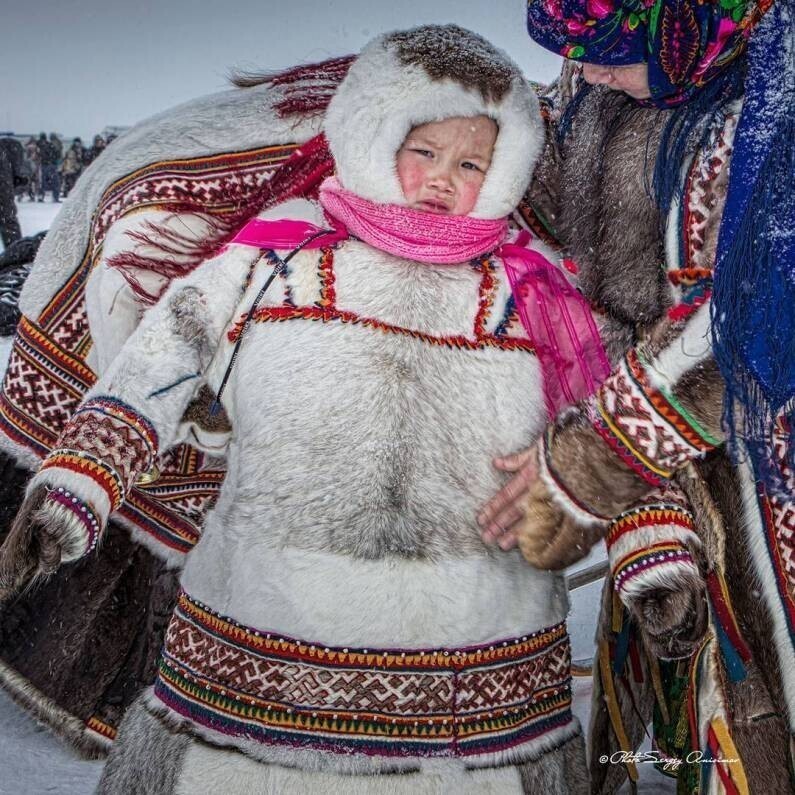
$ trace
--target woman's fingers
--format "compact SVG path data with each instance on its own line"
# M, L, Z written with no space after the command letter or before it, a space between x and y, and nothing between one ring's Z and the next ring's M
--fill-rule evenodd
M537 479L537 468L534 455L534 449L530 449L519 454L500 459L495 459L495 465L507 471L515 471L514 475L504 487L482 508L477 517L478 522L483 530L490 531L497 524L496 519L503 512L512 507L527 494L529 487ZM503 462L504 466L498 466L498 462Z
M495 467L504 471L514 472L518 470L533 458L534 449L532 447L518 453L502 457L497 457L492 461Z
M482 532L482 537L485 543L491 543L498 542L502 547L501 540L508 532L512 530L513 526L524 517L523 511L512 503L498 514Z
M518 536L516 530L510 530L502 535L498 542L499 547L504 551L508 551L518 545Z

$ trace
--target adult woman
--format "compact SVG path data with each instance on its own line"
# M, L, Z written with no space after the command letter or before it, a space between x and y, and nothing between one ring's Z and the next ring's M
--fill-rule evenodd
M528 6L528 30L540 44L581 62L586 83L564 111L559 125L561 165L555 223L558 234L579 261L583 288L616 325L629 329L632 348L595 398L577 412L557 421L541 448L497 463L518 474L481 514L485 537L507 548L518 541L530 562L553 569L571 563L606 533L617 593L641 632L652 663L644 678L639 662L626 681L632 686L644 720L652 714L649 696L664 681L681 696L688 672L695 678L689 692L692 743L706 752L742 759L742 763L701 766L702 779L711 775L712 786L788 791L786 724L793 728L791 614L793 587L786 573L793 508L792 449L789 431L795 383L791 348L793 280L793 203L787 187L793 176L792 16L787 8L769 3L532 2ZM623 685L613 691L612 672L622 674L629 628L620 610L605 600L609 620L601 626L601 685L609 705L613 734L608 737L606 707L597 703L594 740L629 750L643 732ZM621 771L600 764L597 752L592 768L595 788L610 791ZM739 467L719 449L726 426ZM659 675L652 657L679 658ZM710 624L704 635L703 593L709 592ZM765 748L749 737L752 720ZM669 703L660 703L661 716L673 719Z

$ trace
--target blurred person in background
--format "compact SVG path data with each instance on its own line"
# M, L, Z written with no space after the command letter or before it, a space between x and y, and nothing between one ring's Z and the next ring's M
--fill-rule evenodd
M41 179L39 187L39 201L43 203L46 192L52 191L54 203L60 201L60 177L58 169L62 152L62 144L55 133L51 133L49 140L43 132L39 134L38 147L41 170Z
M80 136L76 137L65 154L62 162L60 168L62 179L62 189L64 198L67 196L82 172L84 165L84 158L85 154Z
M25 157L30 173L30 178L27 187L27 194L30 201L34 201L39 192L41 181L41 173L39 152L37 139L32 135L25 145Z
M85 153L84 165L87 166L97 158L104 150L106 146L104 138L98 134L94 136L92 147L86 150Z
M0 234L3 244L6 248L21 238L21 231L18 220L15 202L15 193L18 186L24 183L24 150L22 146L16 139L9 137L0 138Z

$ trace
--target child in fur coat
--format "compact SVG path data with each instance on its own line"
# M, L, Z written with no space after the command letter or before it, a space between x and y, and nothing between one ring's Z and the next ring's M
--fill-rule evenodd
M607 368L587 309L525 234L509 243L506 219L527 187L544 134L536 100L514 63L482 38L453 26L434 26L380 36L362 52L330 104L324 127L338 173L321 188L322 218L250 222L221 253L170 287L90 393L29 485L28 497L4 551L45 570L90 553L133 481L181 437L180 418L202 384L214 390L231 423L226 481L181 577L182 590L166 636L156 681L127 713L100 784L102 793L449 792L587 792L581 729L571 711L570 656L565 620L568 606L563 576L527 566L518 552L496 553L480 539L475 510L501 485L490 459L502 450L526 448L544 427L548 407L584 395Z

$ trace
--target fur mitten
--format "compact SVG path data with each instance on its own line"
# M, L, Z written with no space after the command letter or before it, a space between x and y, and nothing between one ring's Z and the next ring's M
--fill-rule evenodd
M660 659L672 659L689 658L700 644L708 627L708 613L705 583L696 570L693 577L682 577L669 588L651 588L630 601L628 606L643 637L644 644L651 655Z
M0 550L0 605L12 598L20 591L38 578L48 576L55 572L63 562L80 558L84 547L83 535L75 532L75 528L69 512L51 500L46 488L41 486L29 491Z
M603 535L603 529L597 524L580 523L562 510L542 480L536 480L531 485L523 506L524 516L516 526L518 545L525 559L536 568L548 570L558 570L566 568L586 556L591 548Z

